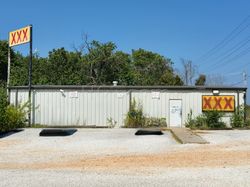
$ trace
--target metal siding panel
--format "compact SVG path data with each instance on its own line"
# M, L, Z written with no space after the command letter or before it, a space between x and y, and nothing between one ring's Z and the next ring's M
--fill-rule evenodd
M109 99L109 95L111 95L107 93L105 94L106 100L105 98L106 108L107 118L110 118L111 116L111 109L110 111L111 106L110 108L111 104Z
M107 125L107 118L111 118L117 122L118 126L123 125L126 114L129 108L129 92L125 90L121 91L117 90L113 91L98 91L94 90L82 91L78 91L78 98L69 98L69 91L65 91L65 96L63 96L61 92L54 90L37 90L34 95L35 109L35 123L38 123L48 125L103 125ZM201 95L212 95L213 92L204 90L202 91L197 90L193 91L179 90L177 92L173 90L160 90L160 99L152 99L152 91L149 90L131 91L131 99L135 98L137 103L141 102L145 114L149 117L166 117L169 126L169 99L182 99L183 111L183 126L191 108L195 117L196 116L202 113L201 107L202 107ZM18 90L18 99L19 103L25 103L28 99L28 91L24 90ZM234 95L237 105L237 94L236 92L224 90L225 91L220 91L220 95ZM15 90L11 90L10 95L10 99L11 103L15 104ZM240 90L239 97L240 104L244 104L244 92ZM227 121L231 114L227 113Z
M123 114L123 98L125 97L124 93L120 92L116 94L118 95L116 96L117 98L118 103L117 106L118 110L117 108L117 125L120 126L122 122ZM119 93L119 98L118 96Z
M89 126L88 114L89 116L88 105L88 101L89 103L88 98L88 92L84 92L83 94L84 100L84 104L85 102L84 107L84 112L83 110L84 114L83 113L84 117L84 120L87 126L87 123Z
M115 108L114 110L115 103L113 99L114 95L113 97L114 93L108 95L111 97L109 97L110 105L109 104L110 108L110 113L111 111L110 116L110 117L114 119L115 121L116 119L114 114L115 112Z
M47 102L48 110L48 118L47 120L50 125L55 125L53 122L53 90L50 92L46 92L46 96L48 99L48 104Z
M19 90L18 95L18 103L21 104L22 104L28 101L28 92L24 90Z
M109 118L109 113L108 109L109 111L108 102L108 96L107 92L104 92L103 95L103 108L105 116L104 115L103 121L105 121L105 126L106 124L106 123L105 119Z
M95 125L100 126L100 119L99 121L100 115L100 109L99 104L100 106L99 99L100 96L98 92L95 92L95 110L94 114L95 118L94 117L95 123Z
M96 125L95 122L95 114L94 116L95 110L95 104L96 106L95 95L91 93L90 92L91 96L91 102L89 108L90 106L91 116L91 123L92 125Z
M87 104L86 108L87 112L86 120L87 124L91 125L91 110L89 110L89 106L91 105L91 96L89 92L86 93L87 97L86 95L87 99Z
M47 94L49 98L50 96L50 103L49 103L51 111L49 115L50 115L50 124L51 124L55 125L55 121L54 117L55 115L54 111L56 110L54 103L54 91L52 91L50 95L48 91Z
M119 105L118 92L116 91L114 95L114 98L113 98L115 102L115 111L114 109L115 117L115 121L117 121L118 123L119 119Z
M63 117L61 120L61 110L63 110L62 103L62 99L63 97L60 92L57 92L56 95L57 108L56 119L57 123L63 123Z
M11 104L15 105L16 95L16 90L10 90L9 95L10 93L10 104Z
M117 104L116 95L116 90L113 94L112 92L111 99L112 105L113 107L111 108L113 108L111 116L113 116L113 120L117 121L117 106L116 108Z
M123 108L125 107L124 98L126 97L125 94L126 93L120 92L119 91L120 96L118 98L118 103L119 101L118 108L118 118L117 125L120 126L122 125L123 115Z
M41 124L46 124L44 119L45 117L44 118L45 114L45 100L44 93L42 90L40 93L40 104L41 118Z
M102 94L99 90L97 93L98 98L97 96L97 106L98 116L98 120L97 124L101 126L105 125L103 123L102 117L103 119L102 104Z
M66 125L67 119L67 117L65 113L66 111L66 94L62 94L61 92L60 102L61 100L60 109L60 119L62 120L60 120L62 124L62 125Z
M52 91L50 95L51 99L50 106L51 104L51 111L50 116L51 120L50 118L50 123L56 125L56 118L55 120L56 113L55 115L56 107L55 109L56 105L55 102L54 104L55 100L54 91Z
M109 98L110 106L109 104L110 110L110 117L114 120L116 120L116 118L114 114L115 114L115 102L113 98L114 97L114 93L110 94L109 93Z
M82 126L84 125L83 121L84 121L83 115L84 105L85 104L84 101L83 96L83 92L81 92L83 91L79 92L79 97L78 95L79 99L79 103L78 107L79 113L79 125Z
M69 92L67 92L66 103L65 110L66 108L65 114L67 117L67 121L66 125L70 125L71 123L72 109L72 103L70 101L69 96Z
M103 102L104 104L103 99L103 92L98 92L99 96L98 97L99 107L98 105L99 111L99 119L97 120L99 120L98 124L104 125L105 123L104 119L105 117L104 109L103 106L104 108Z

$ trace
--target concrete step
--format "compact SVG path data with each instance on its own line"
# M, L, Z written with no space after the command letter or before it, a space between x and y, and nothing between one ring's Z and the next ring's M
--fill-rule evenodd
M197 134L193 132L189 129L185 128L170 128L171 131L175 138L183 144L195 143L200 144L205 144L209 143Z

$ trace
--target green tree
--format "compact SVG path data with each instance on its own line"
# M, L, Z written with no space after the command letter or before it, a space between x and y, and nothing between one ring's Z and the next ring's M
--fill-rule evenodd
M81 66L80 61L81 61L81 57L78 53L70 52L66 51L63 47L59 49L53 49L53 50L49 52L49 55L46 66L46 59L44 62L45 68L47 65L47 76L43 78L48 81L47 84L66 85L76 85L81 83L81 80L79 74Z
M167 85L176 86L180 86L184 84L180 77L177 75L176 75L171 71L167 70L167 72L166 70L162 76L161 75L160 81L160 85Z
M8 42L5 40L0 40L0 82L1 80L6 82L7 80L7 76L8 60ZM16 61L16 54L13 50L13 49L10 50L11 60L11 64L15 63Z
M206 82L206 75L202 74L201 73L197 79L196 78L195 85L198 86L204 86Z
M23 55L18 52L15 52L13 56L13 58L11 58L11 62L10 77L10 85L16 86L17 85L28 85L28 69L29 57L23 57Z
M89 76L91 81L90 84L104 85L105 84L111 84L114 79L115 79L114 74L112 67L114 67L115 59L113 55L117 46L113 43L111 42L105 43L103 44L97 41L92 41L89 46L88 50L88 54L85 57L88 64L89 72Z
M120 85L183 85L183 83L179 76L175 74L172 67L173 63L170 59L164 57L156 53L142 49L132 50L132 54L128 54L121 51L116 51L116 46L113 42L102 43L97 41L93 41L89 43L85 41L84 50L69 51L64 48L54 49L48 53L48 57L41 57L37 54L33 54L33 70L32 74L33 78L33 85L97 85L111 85L114 80L118 81ZM11 51L11 85L28 85L28 78L29 56L24 56L17 52ZM0 52L0 60L1 70L1 79L6 80L7 74L7 54L8 46L6 41L0 41L0 49L4 48Z
M171 71L172 69L172 63L170 59L167 59L160 55L156 53L150 52L152 51L147 51L143 49L139 49L137 50L133 50L132 53L132 60L134 67L134 80L136 85L158 85L161 77L165 72L167 70Z
M7 79L7 72L8 56L8 45L7 41L0 41L0 80L2 80L6 81Z

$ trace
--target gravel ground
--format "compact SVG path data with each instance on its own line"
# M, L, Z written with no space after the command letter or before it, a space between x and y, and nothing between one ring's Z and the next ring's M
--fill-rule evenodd
M134 136L136 129L79 129L76 133L71 136L65 137L39 137L38 135L41 129L26 129L22 132L0 139L0 186L250 186L250 130L204 131L197 131L197 133L211 143L203 145L192 144L184 145L176 143L168 131L164 131L164 135L160 136Z

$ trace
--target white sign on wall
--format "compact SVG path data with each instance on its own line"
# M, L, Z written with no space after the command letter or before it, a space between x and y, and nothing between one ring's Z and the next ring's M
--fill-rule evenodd
M78 98L78 92L76 91L72 92L69 92L69 97L72 98Z
M160 99L160 92L152 92L151 95L152 95L152 99Z

